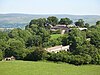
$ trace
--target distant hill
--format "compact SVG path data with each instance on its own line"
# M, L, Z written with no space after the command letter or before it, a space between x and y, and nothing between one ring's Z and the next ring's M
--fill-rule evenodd
M0 14L0 29L1 27L8 28L19 28L20 27L21 28L27 25L30 21L31 20L35 18L46 18L50 16L55 16L59 18L59 19L62 18L67 17L74 21L74 22L79 19L84 19L84 21L92 25L95 25L95 22L99 20L100 20L100 16L98 15L74 15L60 14L56 14L50 15L52 14L45 15L41 14L43 15L39 14L41 15L29 14L16 14L18 13L14 14L13 13L11 14Z

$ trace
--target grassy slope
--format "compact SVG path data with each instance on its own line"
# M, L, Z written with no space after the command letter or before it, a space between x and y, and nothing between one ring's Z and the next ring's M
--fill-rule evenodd
M98 65L94 65L80 66L76 66L63 63L59 64L50 62L38 62L24 61L7 61L9 62L2 61L4 62L0 62L0 75L100 75L100 66Z
M52 34L51 37L51 39L55 39L64 35L60 34Z

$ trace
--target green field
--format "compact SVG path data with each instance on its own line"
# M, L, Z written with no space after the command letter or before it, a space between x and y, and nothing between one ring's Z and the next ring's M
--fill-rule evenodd
M60 34L52 34L51 37L51 39L55 39L64 35Z
M0 64L0 75L100 75L100 66L98 65L92 65L78 66L71 65L64 63L60 63L56 64L58 63L48 62L39 62L25 61L1 61Z

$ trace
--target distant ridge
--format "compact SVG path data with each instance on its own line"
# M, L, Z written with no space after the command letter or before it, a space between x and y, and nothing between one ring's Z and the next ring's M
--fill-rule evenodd
M67 17L71 19L72 21L73 19L73 22L77 21L78 19L82 19L87 23L92 24L90 25L95 25L95 22L99 20L100 20L100 15L77 15L63 14L30 14L16 13L10 13L6 14L0 14L0 27L3 27L1 26L5 27L9 27L8 25L10 25L10 27L18 27L22 27L29 23L30 21L31 20L37 18L46 18L50 16L55 16L60 19L60 18L64 18Z

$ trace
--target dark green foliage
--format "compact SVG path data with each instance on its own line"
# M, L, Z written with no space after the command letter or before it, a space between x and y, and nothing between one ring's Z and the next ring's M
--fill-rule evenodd
M7 43L9 46L5 51L5 57L15 56L17 60L18 59L23 59L24 55L23 57L25 45L20 41L15 39L9 39Z
M40 36L36 35L35 35L32 37L28 38L28 42L27 40L26 45L28 47L36 46L40 46L42 43L42 38Z
M48 41L49 45L50 46L54 46L63 44L61 43L61 39L57 38L58 39L52 39Z
M49 54L49 58L47 59L50 61L56 61L54 62L60 61L69 63L70 62L69 58L70 58L71 53L64 51L59 51L61 52L53 53Z
M97 28L93 28L92 27L91 32L90 34L92 35L90 35L91 39L90 43L94 45L98 48L100 48L100 26L95 27Z
M0 62L3 58L3 54L1 50L0 51Z
M88 60L86 59L88 58L91 58L91 61L88 63L94 64L98 64L99 60L100 62L100 58L99 54L100 56L98 49L93 46L94 45L88 44L89 45L84 44L86 45L78 46L76 50L73 51L73 54L76 55L81 55L85 57L88 57L83 60Z
M84 43L86 39L86 35L85 32L81 32L81 31L77 29L73 29L69 34L68 38L70 46L70 50L72 51L77 49L75 48L80 45L80 46Z
M83 19L79 19L76 23L75 21L75 25L80 27L84 27L84 23Z
M59 29L55 31L50 31L51 34L61 34L61 30Z
M72 55L70 61L71 64L80 65L84 64L84 60L83 56L79 55Z
M58 18L54 16L51 16L47 18L47 23L48 23L54 26L57 24L58 24Z
M63 24L68 25L73 23L72 20L71 20L68 18L61 18L59 22L59 24Z
M67 34L63 36L62 39L62 45L64 46L69 45L69 43L68 34Z
M29 39L27 38L32 37L31 31L30 33L28 30L15 29L12 30L12 31L8 33L9 37L13 39L13 38L17 40L19 40L23 43L24 43Z
M32 62L32 60L36 61L41 60L46 60L47 56L47 52L42 48L41 47L38 47L34 48L34 51L28 54L25 58L27 60L31 60Z
M0 39L0 49L3 51L7 50L5 49L8 48L7 42L3 39Z
M2 39L6 41L9 39L8 34L7 32L1 32L0 30L0 39Z
M38 18L40 19L35 19L31 20L30 24L29 22L29 27L33 24L39 25L40 27L44 27L46 23L46 19L44 18Z
M46 52L43 48L39 47L35 49L33 53L32 53L34 58L33 58L35 61L40 60L46 59L47 55Z
M97 47L100 48L100 33L98 32L93 34L92 35L91 40L91 44L93 44Z
M97 20L96 25L100 25L100 21L98 21Z
M89 28L89 23L85 23L85 26L83 27Z
M40 27L37 25L32 24L32 26L31 24L29 28L26 29L29 30L32 34L33 36L28 38L27 43L26 41L26 45L27 47L32 46L30 47L35 46L43 46L44 43L48 42L49 38L50 38L50 34L49 30L45 29L44 27Z
M67 33L63 35L57 35L57 37L55 38L51 38L50 35L50 28L47 27L50 25L50 24L54 26L58 24L58 18L51 16L46 19L44 18L35 19L31 20L31 22L26 26L25 30L19 29L19 28L11 30L10 32L0 32L0 60L1 60L6 57L9 57L14 56L16 59L21 60L19 59L26 60L36 61L41 60L47 60L52 61L59 62L59 61L68 63L77 65L88 64L100 64L100 24L98 20L96 24L96 26L89 27L89 24L87 23L86 22L84 26L84 21L81 19L79 19L76 23L75 21L76 26L82 27L86 27L89 29L86 31L80 31L79 29L75 28L71 29L71 32ZM46 48L56 46L58 45L64 45L62 46L70 45L70 49L66 52L67 51L62 51L55 53L49 53L44 50ZM72 21L68 18L62 18L59 23L60 24L65 24L67 25L72 23ZM59 30L55 33L60 33L60 30ZM53 32L52 33L53 35Z
M91 56L87 54L81 55L74 55L69 52L63 51L55 53L50 53L49 56L48 60L51 61L59 62L57 61L59 61L68 63L77 65L88 64L92 62L92 57Z

